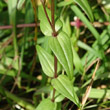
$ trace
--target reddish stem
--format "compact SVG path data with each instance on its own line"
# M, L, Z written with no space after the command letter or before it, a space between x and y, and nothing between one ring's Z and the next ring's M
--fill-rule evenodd
M35 27L35 25L36 27L36 23L31 23L33 24L19 24L15 27L20 28L31 27ZM12 29L14 27L11 25L7 25L5 26L0 26L0 30L5 29ZM40 25L38 24L37 24L38 27Z
M53 32L52 35L53 37L57 37L57 33L55 29L55 25L54 12L54 0L51 0L51 22L50 20L47 13L45 6L45 4L43 0L41 0L45 14L50 25ZM57 58L58 57L54 56L54 78L57 78ZM55 96L55 87L53 90L52 102L54 102Z

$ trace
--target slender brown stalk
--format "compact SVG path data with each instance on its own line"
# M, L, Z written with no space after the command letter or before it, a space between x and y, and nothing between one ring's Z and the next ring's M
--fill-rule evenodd
M32 76L36 66L36 61L37 51L35 51L34 54L32 61L32 65L30 71L30 76ZM29 81L28 86L30 86L31 82L32 81Z
M35 29L35 36L34 39L36 44L37 40L37 12L36 14L37 10L37 7L35 1L36 0L31 0L32 6L33 6L34 14L35 18L34 16L35 20L35 24L36 22Z
M16 28L20 28L31 27L35 27L36 25L36 23L31 23L33 24L20 24L16 25ZM0 26L0 30L5 29L12 29L14 27L11 25L7 25L5 26ZM37 23L37 26L39 26L39 23Z
M53 95L51 101L54 102L55 101L55 97L54 99L55 95L55 91L56 91L54 87L53 90Z
M92 66L94 64L99 60L101 59L98 58L92 62L85 70L86 73Z
M54 13L54 0L51 0L51 15L52 27L53 31L53 36L56 36L54 34L56 34L55 28L55 24Z
M51 14L52 26L53 34L52 32L53 37L57 37L57 33L55 29L55 25L54 12L54 0L51 0ZM54 56L54 78L57 78L57 58L58 57ZM54 87L53 92L52 100L54 103L55 97L55 91L56 91Z
M16 25L16 28L20 28L31 27L35 27L36 25L36 23L31 23L33 24L20 24ZM95 27L99 27L106 26L110 25L110 23L108 22L98 23L100 22L94 22L93 25ZM7 29L12 29L14 27L11 25L6 25L4 26L0 26L0 30ZM75 24L75 22L71 22L71 26L74 26ZM37 26L41 25L39 24L41 23L37 23ZM86 26L83 24L82 22L82 26Z
M95 76L96 72L98 69L100 61L100 59L98 59L95 69L93 73L91 81L87 88L85 93L82 99L82 110L87 100L91 90Z
M50 20L47 13L44 0L41 0L41 2L43 6L44 12L49 23L53 32L52 35L53 37L57 37L57 33L55 29L55 25L54 12L54 0L51 0L51 22ZM57 78L57 58L58 57L54 56L54 78ZM54 99L55 95L55 87L53 90L53 95L51 101L54 102L54 101L55 97Z
M96 22L98 21L91 23L94 27L100 28L101 27L110 25L110 22ZM76 25L76 21L74 21L70 22L71 27L72 26L75 26ZM85 24L82 22L80 22L80 26L84 26L85 28Z
M52 29L52 24L47 13L44 0L40 0L42 4L46 17Z
M35 36L34 37L35 45L36 47L37 39L37 6L35 0L31 0L32 6L33 6L34 14L35 24L36 22L35 31ZM35 48L35 53L33 57L34 60L33 61L32 67L30 71L31 77L32 75L36 65L36 60L35 59L37 55L37 52Z
M57 78L57 59L55 55L54 58L54 78ZM54 87L53 91L53 95L51 100L52 100L53 103L55 99L55 97L54 99L55 95L55 91L56 91Z
M55 27L54 16L54 0L51 0L51 14L52 26L55 31Z

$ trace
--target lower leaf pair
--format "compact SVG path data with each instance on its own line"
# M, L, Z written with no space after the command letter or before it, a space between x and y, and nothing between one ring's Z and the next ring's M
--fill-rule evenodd
M80 108L80 105L79 100L74 90L74 88L71 81L69 79L66 75L60 75L57 79L53 79L51 83L52 83L52 85L60 94L69 99L74 103ZM55 101L54 103L50 100L52 99L44 99L39 105L36 109L37 110L44 110L42 109L49 110L57 110L57 104Z
M59 72L61 69L61 66L64 67L63 68L66 72L70 80L74 79L73 78L73 56L72 51L71 42L69 38L66 34L67 33L61 32L60 32L57 37L51 37L50 40L49 45L52 51L55 55L60 63L60 64L58 66L58 68L57 72ZM52 56L39 46L37 44L37 50L41 65L44 72L47 76L52 77L53 77L54 71L54 61ZM61 65L60 67L60 65L61 64Z

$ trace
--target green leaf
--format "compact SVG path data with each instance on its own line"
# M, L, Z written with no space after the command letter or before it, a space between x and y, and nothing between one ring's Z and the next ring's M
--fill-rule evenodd
M63 101L65 97L63 95L59 94L57 94L59 95L55 97L55 102L62 102Z
M55 23L55 30L58 31L60 30L63 25L60 19L58 19Z
M50 23L49 25L48 21L41 21L40 24L40 28L42 32L45 36L52 36L53 30L51 28ZM62 26L62 23L60 19L58 19L55 24L55 28L57 32ZM46 17L46 19L47 19L47 18Z
M95 38L99 40L99 33L97 31L88 20L80 10L77 6L73 5L75 6L71 6L71 8L75 14L79 17L88 28L92 33L93 34Z
M53 87L60 93L64 96L68 98L69 99L79 107L80 107L79 99L78 98L74 90L74 88L71 81L70 81L68 77L64 75L60 75L57 79L53 79L52 82Z
M36 46L39 59L42 67L43 71L47 76L52 77L54 76L54 57L48 53L42 48L38 45ZM58 67L57 71L58 73L61 69L61 66L58 62L58 66L57 69Z
M38 6L38 19L41 21L39 22L43 21L41 22L47 21L47 19L42 5L40 6ZM51 18L51 11L50 10L46 8L47 13L49 17L50 20Z
M58 7L66 6L71 4L74 3L74 0L70 0L68 1L63 1L59 3L58 2Z
M87 0L74 0L84 11L92 22L94 21L94 20L91 8L90 7Z
M52 36L52 30L50 25L48 21L44 11L43 6L39 6L38 9L38 18L40 21L40 28L43 34L47 36ZM46 9L49 19L51 19L51 14L50 10L46 8Z
M44 12L44 10L42 6L39 6L38 11L38 17L40 21L40 28L42 32L45 36L52 36L52 32L53 32L51 27L48 21ZM62 26L62 23L60 19L58 19L55 23L55 30L58 31L59 31ZM47 13L49 17L50 20L51 18L51 13L49 9L45 9L47 10Z
M41 102L35 110L55 110L55 104L49 99L45 99L42 101Z
M56 91L54 96L55 100L54 101L58 103L58 102L62 102L65 98L64 95L61 94L57 91ZM53 97L53 90L51 89L50 97L48 98L52 99Z
M15 25L16 21L16 12L17 0L8 0L8 9L10 21L11 25ZM15 28L15 27L14 26L14 28Z
M48 85L46 85L42 87L37 90L34 94L35 96L43 94L43 93L48 94L52 91L53 93L53 89L52 86ZM50 97L49 96L49 98L50 98Z
M8 0L8 4L9 14L11 14L15 9L17 4L17 0Z
M57 37L51 37L50 40L50 47L53 52L57 58L58 60L61 64L69 77L69 79L71 79L72 81L73 75L73 58L71 44L69 37L63 32L63 31L59 33Z
M92 11L87 0L70 0L68 1L63 1L59 3L58 2L58 7L67 6L68 5L77 3L87 15L89 19L93 22L94 20L93 16Z
M16 61L15 59L15 61L12 59L8 57L4 57L3 59L2 57L0 64L2 64L7 67L9 67L11 64L12 68L13 68L17 70L18 70L18 65ZM0 67L0 69L1 69L1 68Z
M86 44L80 41L78 41L78 45L79 47L84 49L90 52L96 56L100 57L101 58L100 52L99 54L97 51Z
M44 39L44 42L41 43L41 45L45 50L46 51L49 53L52 53L51 48L50 50L49 44L50 36L41 37Z
M73 52L73 60L75 67L77 70L78 71L82 74L83 74L84 70L81 60L74 48L75 47L72 48Z
M50 25L47 20L45 23L41 21L40 24L40 28L42 32L45 36L52 36L52 30Z
M61 20L63 24L62 30L70 37L71 35L71 31L70 20L68 16L64 22L63 16L62 18L61 16Z
M0 74L6 75L11 77L15 77L17 74L17 72L13 70L8 70L8 73L7 70L8 69L4 68L0 63Z
M19 0L17 5L17 9L20 10L25 2L25 0Z

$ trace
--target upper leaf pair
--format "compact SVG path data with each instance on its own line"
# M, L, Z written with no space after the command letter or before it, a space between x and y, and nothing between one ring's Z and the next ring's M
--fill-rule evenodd
M71 43L69 38L64 32L60 32L57 37L58 38L54 37L51 37L50 40L49 44L51 49L55 55L62 66L66 72L70 80L71 79L72 81L73 75L73 56L72 52ZM46 51L41 48L42 47L37 46L38 55L42 66L43 70L45 73L46 74L51 77L53 76L54 70L54 62L53 57L46 52Z
M49 23L49 22L44 12L44 10L42 6L39 6L38 9L38 17L40 21L40 28L42 32L45 36L52 36L53 31L50 24ZM59 18L55 23L55 30L58 31L59 31L62 26L62 23ZM46 8L47 13L50 21L51 21L51 14L50 10ZM55 17L56 19L56 16Z

